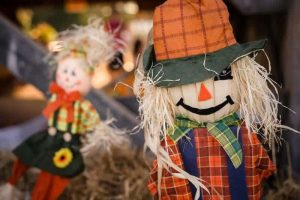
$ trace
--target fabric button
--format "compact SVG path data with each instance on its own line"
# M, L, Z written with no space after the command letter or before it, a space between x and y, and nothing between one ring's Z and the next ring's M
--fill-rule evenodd
M70 133L65 133L63 136L64 141L66 142L70 142L72 139L72 137Z
M56 128L52 127L51 126L48 130L48 134L51 136L55 136L57 132Z

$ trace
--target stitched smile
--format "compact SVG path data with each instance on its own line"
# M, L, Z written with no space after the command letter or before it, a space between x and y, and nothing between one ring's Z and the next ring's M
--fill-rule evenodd
M192 107L184 103L184 102L183 98L180 99L176 105L176 106L180 106L189 111L196 114L201 115L209 115L214 113L225 107L228 104L233 105L234 103L234 102L230 96L228 96L230 95L226 96L226 100L222 103L214 107L209 108L205 109L200 109Z

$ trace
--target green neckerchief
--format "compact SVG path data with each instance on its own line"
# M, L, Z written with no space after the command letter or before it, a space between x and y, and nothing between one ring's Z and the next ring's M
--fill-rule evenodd
M229 127L230 126L240 126L241 122L237 114L233 113L216 122L210 123L211 122L205 123L199 123L191 120L182 116L177 116L175 122L174 128L169 128L168 134L175 143L187 134L190 130L197 128L207 128L208 132L216 139L223 148L229 157L233 164L236 169L242 164L242 149L236 137Z

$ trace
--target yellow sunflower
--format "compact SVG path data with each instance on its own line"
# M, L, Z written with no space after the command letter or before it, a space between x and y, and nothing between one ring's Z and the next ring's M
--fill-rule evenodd
M72 162L73 156L73 155L70 149L68 148L63 148L61 149L55 153L53 160L54 163L56 167L61 168L65 168Z

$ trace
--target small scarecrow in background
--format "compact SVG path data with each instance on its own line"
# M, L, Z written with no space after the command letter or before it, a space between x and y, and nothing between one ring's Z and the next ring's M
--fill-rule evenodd
M16 185L21 176L32 166L41 170L34 189L32 193L32 200L54 200L58 198L68 184L70 178L75 177L84 171L84 164L83 157L80 150L81 146L81 136L93 131L96 125L100 120L97 112L91 103L83 97L91 90L91 79L94 71L100 62L109 60L114 56L113 36L105 31L101 21L97 20L91 20L87 26L79 27L75 27L62 33L60 37L61 42L56 44L56 50L60 51L54 56L58 66L56 72L55 80L50 85L49 91L52 95L48 105L44 110L43 114L48 118L48 129L42 131L33 135L13 151L17 158L12 171L12 175L5 186L1 190L2 193L13 194L13 186Z
M152 169L148 185L150 192L157 198L166 199L239 200L243 199L258 200L262 198L263 191L262 186L263 181L274 172L275 168L266 151L258 139L258 133L266 143L270 143L274 139L275 133L283 127L277 117L278 111L277 91L274 82L269 77L269 71L255 61L256 53L263 51L267 40L258 41L242 44L236 42L229 19L229 14L223 0L168 0L155 9L154 16L153 29L149 36L149 44L142 56L136 74L134 88L139 100L142 119L142 126L145 131L146 146L157 156Z

